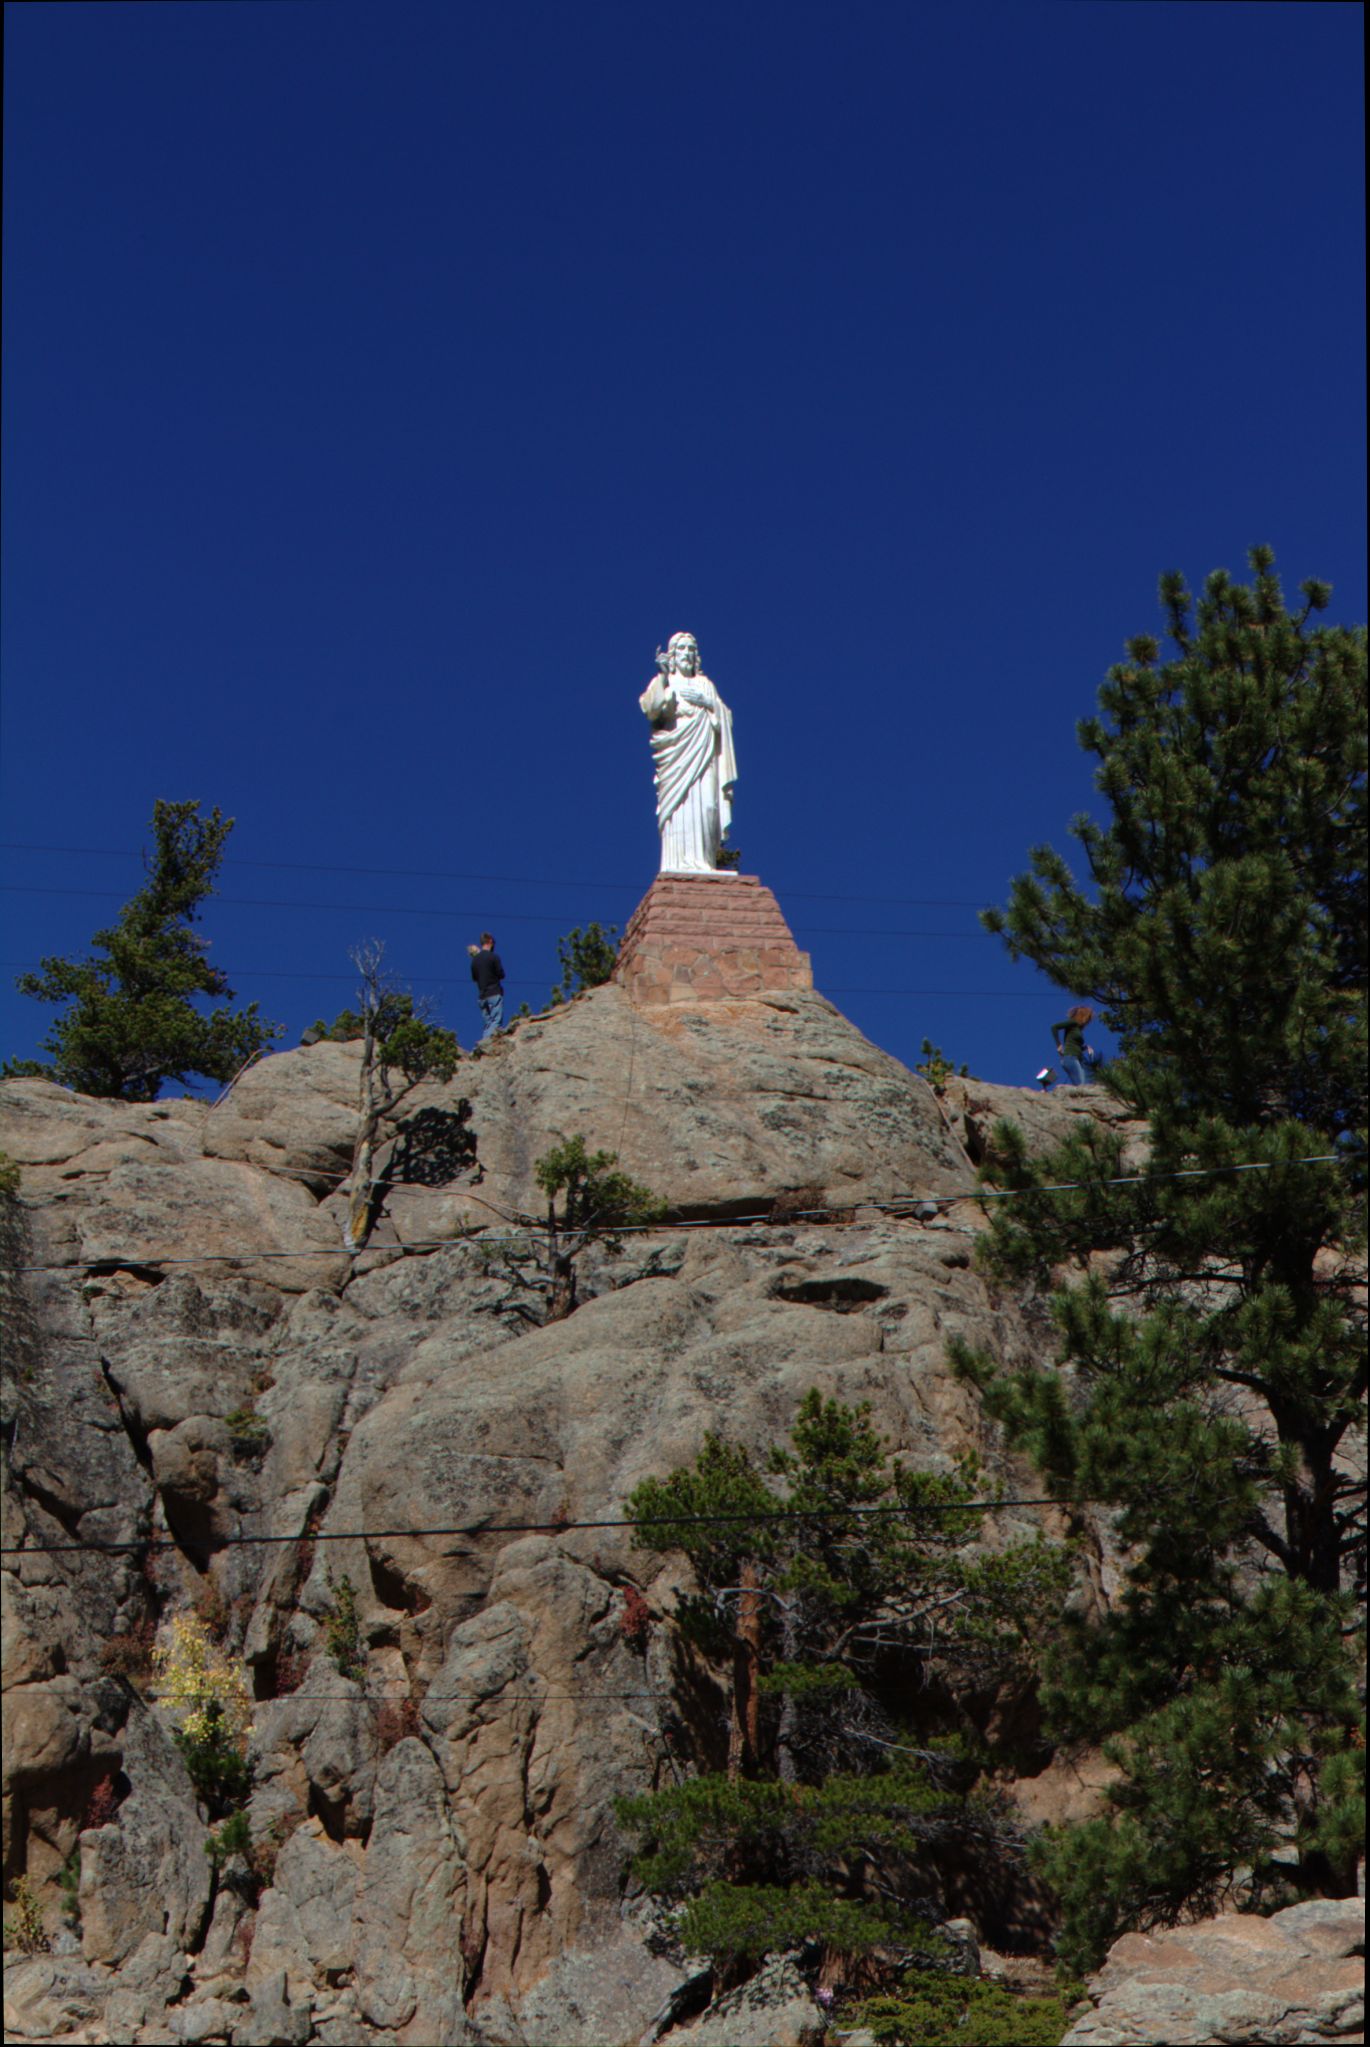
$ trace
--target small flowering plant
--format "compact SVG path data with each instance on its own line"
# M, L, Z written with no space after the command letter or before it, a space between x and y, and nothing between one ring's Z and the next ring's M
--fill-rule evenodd
M160 1683L160 1699L177 1721L172 1735L196 1789L214 1812L220 1812L247 1794L251 1778L245 1751L252 1724L251 1703L242 1669L214 1643L203 1620L196 1613L178 1617L171 1623L171 1639L155 1647L152 1660Z

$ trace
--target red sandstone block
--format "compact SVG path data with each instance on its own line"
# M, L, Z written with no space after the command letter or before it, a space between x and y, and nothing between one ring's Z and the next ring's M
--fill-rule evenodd
M707 928L720 932L735 931L752 933L761 930L774 931L778 928L778 921L766 916L764 912L739 909L729 917L715 916L707 919Z

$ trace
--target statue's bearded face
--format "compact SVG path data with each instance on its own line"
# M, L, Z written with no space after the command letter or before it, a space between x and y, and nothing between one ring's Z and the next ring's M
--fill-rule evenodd
M699 653L696 641L690 635L683 635L672 641L672 650L673 666L680 672L688 676L695 674L699 667Z

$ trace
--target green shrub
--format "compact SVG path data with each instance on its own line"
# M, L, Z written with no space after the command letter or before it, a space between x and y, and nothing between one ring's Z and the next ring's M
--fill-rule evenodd
M968 1978L928 1973L906 1977L899 1994L870 1998L856 2009L856 2023L869 2029L881 2047L1057 2047L1068 2027L1068 2006L1063 1996L1029 1999L994 1984Z
M217 1873L234 1857L250 1858L252 1851L252 1834L246 1810L239 1809L230 1813L216 1830L211 1830L206 1839L206 1852Z
M81 1927L80 1888L81 1860L79 1842L72 1849L65 1860L58 1877L58 1886L62 1901L62 1916L68 1928L79 1935Z
M26 1955L48 1952L50 1944L43 1920L42 1910L29 1878L24 1874L14 1879L11 1889L13 1912L4 1919L4 1945Z
M924 1077L935 1092L941 1095L948 1079L955 1076L967 1077L968 1069L963 1063L958 1069L938 1047L925 1037L921 1043L921 1056L913 1069Z
M360 1627L355 1591L345 1573L333 1589L333 1604L326 1623L326 1648L341 1674L348 1678L360 1679L365 1666L360 1643Z
M603 927L596 921L585 927L577 927L557 941L557 948L562 977L550 996L551 1005L556 1006L582 992L605 983L611 978L617 958L617 927Z

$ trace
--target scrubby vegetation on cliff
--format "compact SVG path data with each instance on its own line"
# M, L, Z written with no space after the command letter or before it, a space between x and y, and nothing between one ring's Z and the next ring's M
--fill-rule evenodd
M685 1639L730 1676L726 1768L706 1753L694 1759L701 1773L621 1804L621 1817L642 1843L636 1873L653 1890L684 1903L680 1930L689 1949L710 1955L722 1973L807 1941L847 1960L884 1948L922 1951L931 1967L945 1947L932 1933L960 1873L991 1896L1021 1859L1022 1834L1001 1802L978 1782L987 1757L975 1754L966 1699L1030 1684L1038 1645L1051 1631L1072 1572L1067 1550L1043 1541L1020 1541L988 1553L979 1548L983 1475L970 1463L937 1473L891 1458L865 1407L852 1408L812 1390L803 1400L789 1442L757 1461L742 1447L711 1435L694 1465L637 1486L626 1507L644 1549L688 1555L697 1585L677 1602L676 1621Z

